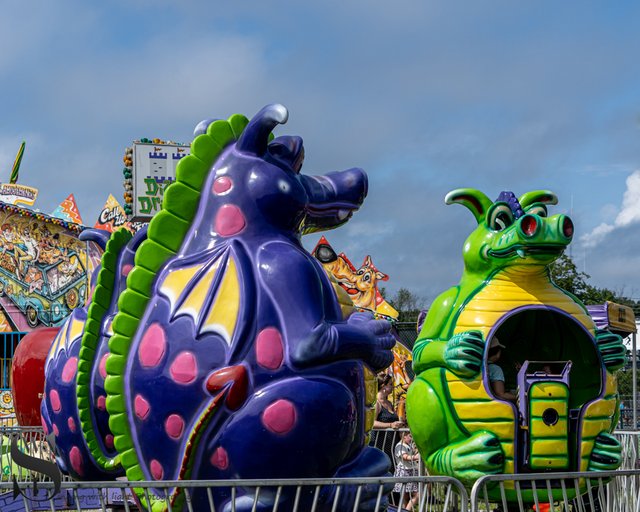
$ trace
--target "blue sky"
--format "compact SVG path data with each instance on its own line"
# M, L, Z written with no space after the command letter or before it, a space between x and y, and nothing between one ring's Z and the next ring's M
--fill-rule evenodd
M288 106L291 121L277 132L303 136L306 147L305 173L314 174L358 165L370 176L370 194L362 210L344 228L326 234L332 244L358 263L369 253L378 269L390 275L389 291L407 287L428 301L458 281L462 268L461 247L474 224L471 214L460 206L444 206L445 193L457 187L477 187L494 199L504 189L520 194L540 187L555 191L561 201L552 213L571 213L577 230L571 253L579 266L592 276L591 282L640 298L640 68L638 64L640 5L634 2L452 2L424 0L325 2L256 1L234 2L115 0L103 3L35 0L27 2L4 2L0 30L0 179L6 180L21 139L28 141L19 182L41 188L37 206L48 213L70 193L74 193L86 223L92 224L109 192L122 200L122 154L134 138L153 137L189 142L194 124L205 117L225 117L238 111L250 116L266 103L279 102ZM312 248L318 237L307 237L305 246Z

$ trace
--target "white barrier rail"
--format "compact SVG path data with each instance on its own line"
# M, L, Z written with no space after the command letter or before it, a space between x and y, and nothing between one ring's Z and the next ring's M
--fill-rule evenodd
M640 431L634 431L618 430L614 432L614 436L620 440L622 447L623 460L620 469L640 469Z
M619 470L610 472L589 472L545 473L510 475L491 475L483 477L476 481L471 492L471 512L498 510L505 512L527 512L531 510L555 512L565 511L580 512L640 512L639 488L640 472L631 470Z
M229 512L253 510L263 512L355 512L363 510L374 512L402 510L392 505L387 508L390 490L398 483L403 487L416 483L424 489L421 499L414 510L421 512L468 512L468 493L457 480L447 477L420 477L416 478L368 478L272 480L196 481L126 482L63 482L60 492L46 500L54 488L51 483L39 483L35 493L24 485L22 490L23 495L13 500L13 485L8 483L0 483L0 509L15 507L21 502L25 511L35 510L35 502L40 511L47 505L49 510L60 510L64 507L80 511L89 508L93 511L105 512L119 506L127 512L147 509L138 506L139 500L134 497L133 488L138 489L146 502L173 512ZM174 488L179 488L184 497L184 503L180 508L171 502L171 494ZM333 497L328 501L323 501L322 496L328 492ZM225 496L225 503L220 505L220 492Z

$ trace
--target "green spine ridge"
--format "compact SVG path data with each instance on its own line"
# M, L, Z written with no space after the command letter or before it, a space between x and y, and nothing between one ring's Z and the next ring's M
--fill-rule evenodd
M133 445L132 435L125 410L124 383L126 363L132 340L137 330L137 324L143 316L150 299L152 282L163 265L177 253L195 216L202 194L202 188L211 168L224 149L230 144L235 142L249 122L245 116L235 114L228 121L218 120L210 124L206 133L195 138L191 145L191 154L179 161L176 171L176 181L166 189L161 210L150 222L146 240L142 242L135 255L134 267L127 277L127 287L118 300L119 310L112 325L114 333L109 342L110 355L107 360L107 378L104 385L108 393L106 407L110 415L109 426L114 436L114 442L129 481L143 480L144 475ZM164 504L159 502L150 503L142 489L134 489L143 504L151 510L164 510ZM136 328L132 329L132 321L136 321Z
M118 468L120 464L117 456L112 459L105 456L101 448L95 433L91 412L92 405L90 395L91 373L95 363L95 353L100 335L100 328L110 304L116 286L117 266L117 258L122 249L132 239L132 234L124 228L113 233L106 245L101 261L102 266L98 274L97 281L88 310L81 343L77 376L77 402L80 426L91 454L99 467L105 470L113 470Z

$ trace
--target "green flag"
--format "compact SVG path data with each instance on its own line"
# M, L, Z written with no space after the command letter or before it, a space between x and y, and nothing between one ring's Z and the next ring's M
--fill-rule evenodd
M23 141L20 146L19 150L16 156L11 173L9 183L14 184L16 183L18 179L19 169L24 152L25 146L27 142Z

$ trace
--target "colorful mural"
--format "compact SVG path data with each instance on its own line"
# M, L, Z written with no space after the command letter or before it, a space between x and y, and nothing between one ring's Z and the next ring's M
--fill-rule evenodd
M0 313L0 332L28 331L40 325L51 326L59 325L74 308L84 305L88 295L87 274L99 263L100 251L96 246L78 240L77 236L83 230L82 226L26 209L0 203Z
M398 313L382 296L376 284L380 281L387 281L389 276L381 272L374 266L370 255L366 256L362 265L357 269L344 253L337 254L323 235L312 252L313 256L321 262L326 272L336 280L348 294L357 310L373 312L378 317L393 321L397 320Z
M383 318L393 322L397 321L399 314L384 298L380 292L378 286L378 281L387 281L389 276L379 271L374 265L370 255L366 256L362 265L357 269L344 253L337 254L323 235L312 252L313 256L320 261L333 282L337 283L339 288L344 291L351 300L356 310L372 312L378 318ZM407 390L412 380L411 363L412 356L410 347L404 345L397 335L397 341L393 349L394 359L392 365L387 371L392 374L394 385L392 395L392 401L398 405L398 412L400 416L404 416L404 405Z

